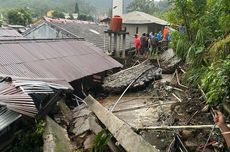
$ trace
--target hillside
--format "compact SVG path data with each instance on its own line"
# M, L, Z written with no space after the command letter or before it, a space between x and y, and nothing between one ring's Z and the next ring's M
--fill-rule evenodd
M112 7L112 0L0 0L0 8L3 9L8 8L25 7L29 7L36 10L44 10L57 8L72 12L74 9L75 3L78 1L80 9L81 9L85 10L87 6L90 8L94 7L97 9L95 10L101 9L105 9L105 11ZM125 6L126 6L133 0L124 0Z

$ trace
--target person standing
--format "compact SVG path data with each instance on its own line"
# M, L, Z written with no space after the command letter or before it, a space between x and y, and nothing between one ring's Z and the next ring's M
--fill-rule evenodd
M141 54L142 56L145 52L146 40L146 33L143 33L140 39L141 43L141 47L140 52L141 50Z
M149 54L150 46L151 46L150 37L148 33L146 36L145 43L145 47L144 45L145 49L144 48L145 52L144 51L145 55L145 58L148 58Z
M136 50L136 55L139 56L140 54L141 45L141 41L139 35L137 34L135 34L135 38L134 42Z
M160 41L162 40L162 34L160 30L157 35L157 40Z
M168 26L165 26L164 30L163 31L163 41L167 41L166 40L169 30Z

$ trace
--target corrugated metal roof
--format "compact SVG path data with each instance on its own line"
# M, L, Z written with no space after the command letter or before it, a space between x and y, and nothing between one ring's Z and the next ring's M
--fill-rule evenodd
M114 60L114 59L103 53L103 51L91 44L85 41L78 41L74 39L69 39L67 40L26 40L4 41L0 41L0 73L8 75L21 76L19 77L42 78L55 78L63 80L69 82L91 75L111 69L123 66L120 63Z
M0 28L0 40L11 39L23 39L23 36L15 30L13 29L6 29Z
M123 15L122 17L123 19L123 23L126 24L145 24L154 23L162 25L168 25L168 22L156 17L143 12L135 11L128 13Z
M29 34L35 31L43 26L48 25L52 28L57 29L61 31L64 31L63 34L66 34L67 37L74 38L83 38L88 42L89 42L102 49L102 51L107 51L109 48L109 35L104 33L105 30L106 32L109 28L108 26L100 25L96 24L91 22L91 23L85 21L59 22L55 22L47 20L42 23L34 28L32 28L23 33L23 34L25 37ZM126 49L129 49L134 47L133 40L132 41L133 38L128 35L126 35ZM114 44L112 42L112 49L114 48ZM37 38L42 38L40 37L34 37Z
M53 83L53 80L40 81L40 80L29 79L29 78L25 79L6 77L2 77L2 79L0 85L0 105L4 105L5 106L10 110L32 117L36 117L35 116L38 112L38 111L31 96L33 94L40 94L38 95L45 94L52 94L56 93L56 90L67 90L71 88L61 85L62 84Z
M10 110L5 107L0 107L0 131L1 131L5 128L11 124L15 121L19 119L22 115L17 113Z

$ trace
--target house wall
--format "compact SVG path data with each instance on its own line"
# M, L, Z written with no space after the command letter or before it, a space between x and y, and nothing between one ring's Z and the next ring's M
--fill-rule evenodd
M149 24L148 27L148 33L153 32L154 33L158 33L160 31L164 32L163 31L164 27L165 26L157 24L153 23L154 24Z
M27 38L32 39L50 39L61 38L65 38L66 36L60 32L59 32L52 28L48 25L47 24L43 24L43 25L34 30L30 33L24 36Z
M148 25L146 24L140 25L142 24L123 24L123 27L126 28L126 31L129 32L130 36L134 36L136 34L136 30L138 27L138 34L141 35L143 33L147 33L148 31Z
M131 36L132 36L136 34L137 27L138 29L138 34L141 35L143 34L141 33L148 33L152 32L156 33L160 31L161 29L162 31L164 27L163 25L159 25L154 23L150 24L123 24L124 29L126 26L127 33L128 31Z

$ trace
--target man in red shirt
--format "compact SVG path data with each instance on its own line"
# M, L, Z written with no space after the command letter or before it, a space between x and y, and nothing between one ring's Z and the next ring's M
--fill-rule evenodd
M138 34L135 34L135 38L134 42L136 50L136 55L138 55L139 57L140 53L141 43L140 38Z

